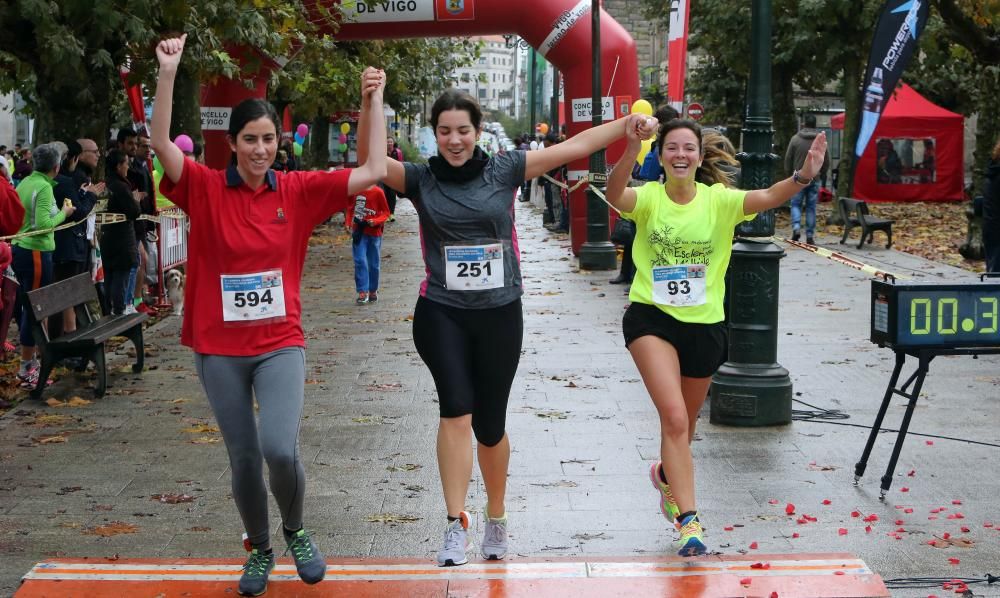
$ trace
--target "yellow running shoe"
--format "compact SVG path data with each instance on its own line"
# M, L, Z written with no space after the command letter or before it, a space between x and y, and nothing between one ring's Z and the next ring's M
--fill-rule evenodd
M697 514L687 516L681 523L680 528L681 535L679 543L680 547L678 555L683 557L688 556L698 556L703 555L708 551L703 541L703 528L700 522Z
M680 529L680 525L677 519L680 514L679 508L672 494L669 484L664 482L660 475L662 465L662 461L655 461L650 468L650 479L653 485L658 491L661 497L660 504L661 511L666 518L674 525L675 529Z

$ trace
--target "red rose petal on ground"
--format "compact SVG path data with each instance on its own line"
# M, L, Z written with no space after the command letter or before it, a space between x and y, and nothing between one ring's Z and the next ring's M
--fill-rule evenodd
M869 533L872 531L872 527L870 526L866 526L865 528L865 532L868 533Z
M960 563L960 559L952 557L948 559L948 562L953 565L957 565Z
M871 514L862 519L866 522L874 522L879 520L878 516L875 514Z
M758 543L755 541L749 545L750 550L754 550L758 549Z
M780 502L776 499L771 499L767 502L769 502L769 504L774 505L778 504Z
M929 446L930 446L934 445L934 441L930 440L928 440L924 443Z
M792 534L792 538L798 538L801 536L796 532Z
M791 515L795 513L795 508L794 504L790 503L788 503L785 508L785 511L787 515Z
M958 512L954 514L956 519L964 519L965 517L963 513L959 512Z
M752 569L770 569L770 566L771 567L769 563L765 563L757 562L758 563L753 563L751 566Z
M937 508L933 509L929 512L933 513L937 513L942 512L947 509L944 507L939 507Z
M946 540L950 538L951 537L950 533L945 532L944 534L943 532L942 538Z
M907 487L901 487L900 490L900 492L909 492L909 488Z
M970 528L966 526L961 526L961 528L960 528L963 533L968 533L970 532Z
M848 531L846 528L839 528L838 530L838 534L842 536L847 535Z
M983 527L986 528L990 528L994 527L994 524L991 522L984 522Z
M896 525L902 525L904 524L904 520L900 519L895 520L895 522Z
M734 527L732 526L727 526L723 528L725 529L723 530L728 531L733 531L734 529Z
M931 546L935 546L937 545L937 541L932 539L932 540L927 541L927 544Z
M740 584L746 586L752 585L751 584L752 579L748 577L740 579Z
M834 575L845 575L845 572L839 570L834 572Z
M907 475L909 477L914 477L915 475L915 470L910 470Z
M905 514L911 514L915 511L911 508L907 508L903 510Z
M800 518L795 521L800 525L808 523L808 520L804 518Z
M962 503L962 501L957 499L951 501L951 504L956 505L961 505Z
M823 505L829 505L833 502L829 499L824 499L822 502Z
M778 592L774 591L769 595L769 598L779 598Z
M851 517L856 518L860 517L861 513L858 511L852 511L851 513Z
M905 528L901 527L900 527L895 531L898 533L905 533Z
M816 522L819 520L815 517L811 516L807 514L803 514L803 518L807 520L807 521Z

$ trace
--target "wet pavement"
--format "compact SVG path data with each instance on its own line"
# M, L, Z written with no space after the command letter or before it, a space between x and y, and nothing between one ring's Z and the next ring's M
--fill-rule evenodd
M1000 356L935 358L931 365L887 499L879 501L879 484L896 434L880 434L861 485L853 485L853 472L892 370L893 353L869 343L869 276L791 246L781 264L778 359L791 375L798 409L837 409L849 419L800 421L782 427L736 428L709 424L706 405L694 445L699 507L708 530L705 543L723 555L852 553L883 577L979 577L1000 574L1000 484L996 464L1000 451ZM169 316L147 331L148 371L134 376L124 355L115 361L108 395L88 404L51 407L26 401L0 418L0 592L10 595L34 564L45 559L83 557L158 558L242 558L241 525L231 498L227 456L196 376L190 351L178 344L180 319ZM672 554L673 531L661 517L647 470L659 451L656 415L623 342L620 323L626 300L621 287L607 284L613 273L580 271L569 250L569 238L543 230L538 209L517 203L524 282L525 344L511 396L508 423L512 446L508 499L512 553L526 557L651 557ZM412 345L411 320L422 269L413 207L403 200L383 240L382 286L378 304L355 306L349 239L335 225L318 231L311 248L303 284L304 324L308 338L306 404L300 443L307 470L306 524L328 556L433 559L445 522L434 451L438 412L433 382ZM932 281L971 279L972 274L876 246L861 251L820 235L820 244L890 272ZM92 400L87 378L64 372L45 398ZM467 503L473 514L473 538L481 533L485 492L476 470ZM894 400L883 427L895 429L901 420L903 399ZM894 590L893 596L947 595L938 589ZM1000 596L996 587L971 587L976 596Z

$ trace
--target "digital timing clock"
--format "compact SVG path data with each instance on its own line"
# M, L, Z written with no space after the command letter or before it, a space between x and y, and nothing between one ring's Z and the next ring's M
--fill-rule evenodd
M896 349L943 349L989 347L1000 347L1000 282L978 281L966 283L927 283L891 282L873 279L871 290L871 343Z

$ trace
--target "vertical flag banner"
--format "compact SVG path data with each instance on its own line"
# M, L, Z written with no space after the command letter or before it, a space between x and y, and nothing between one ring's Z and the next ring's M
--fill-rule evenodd
M882 9L875 31L865 77L862 119L855 150L856 158L861 157L870 141L886 103L887 96L893 93L902 73L917 47L918 38L923 31L929 15L929 0L887 0Z
M688 20L690 4L690 0L670 0L670 16L668 34L668 101L680 114L683 110L684 89L687 61Z
M132 115L134 129L138 131L146 128L145 108L144 105L142 89L139 84L130 84L128 77L130 72L127 66L120 67L120 76L125 90Z

